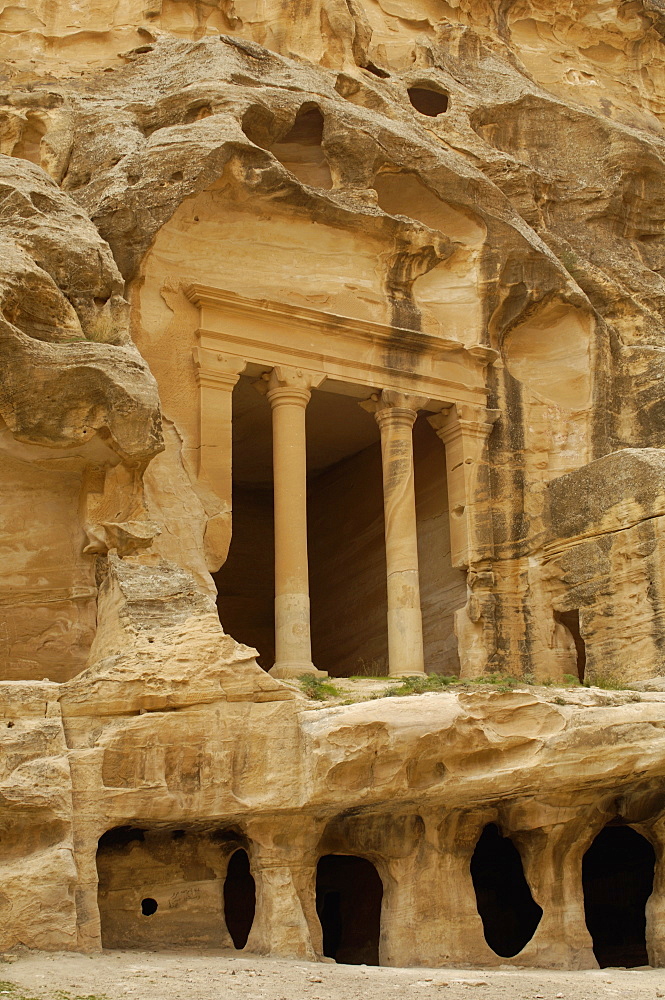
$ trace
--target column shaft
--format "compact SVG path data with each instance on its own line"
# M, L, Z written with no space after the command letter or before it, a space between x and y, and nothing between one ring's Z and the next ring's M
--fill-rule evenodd
M270 672L276 677L295 677L305 674L322 674L313 666L311 652L309 584L308 577L306 447L305 411L310 398L311 381L299 373L289 376L281 369L275 369L271 377L267 395L272 407L275 547L275 664Z
M207 568L212 572L218 570L227 558L231 538L232 522L232 392L247 363L243 360L222 354L209 348L197 347L194 351L195 372L199 388L200 412L199 486L204 498L207 520L204 538L204 547Z
M417 535L414 483L412 428L417 415L417 408L427 401L384 390L375 414L381 433L387 574L389 673L398 676L424 673L423 635L419 585Z

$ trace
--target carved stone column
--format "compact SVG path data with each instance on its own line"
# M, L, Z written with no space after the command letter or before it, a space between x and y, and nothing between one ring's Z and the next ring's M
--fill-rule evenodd
M284 678L297 677L306 674L327 675L314 667L311 656L310 611L307 542L307 504L305 411L311 396L311 389L321 383L323 376L314 376L301 370L279 366L269 376L267 395L272 408L275 546L275 663L270 672L274 676Z
M246 365L246 361L198 346L194 351L195 370L200 393L200 431L199 478L213 493L214 509L206 508L209 515L204 542L208 569L216 572L226 559L231 538L232 482L232 395L233 389Z
M416 516L413 465L413 447L412 430L418 411L427 401L424 397L409 396L393 390L384 390L375 403L365 404L365 408L373 410L381 433L387 574L389 674L398 676L424 674L423 636L419 584Z
M448 495L450 516L451 556L453 567L467 568L492 558L491 512L489 508L489 479L486 452L488 437L501 411L471 404L457 403L447 410L429 417L429 422L445 445Z
M455 612L455 631L457 635L462 677L475 677L481 674L494 654L496 646L494 611L494 580L492 571L493 539L487 442L493 426L500 415L500 411L473 404L459 403L427 419L445 445L452 566L467 570L468 599L465 606Z

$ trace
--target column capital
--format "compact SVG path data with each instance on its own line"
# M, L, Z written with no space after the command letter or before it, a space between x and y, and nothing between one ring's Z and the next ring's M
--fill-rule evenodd
M311 398L311 389L316 388L324 381L325 375L294 367L279 365L263 375L255 384L256 391L266 395L272 406L289 403L305 407Z
M404 423L412 426L416 419L418 410L424 407L428 401L428 397L407 394L397 390L385 389L379 394L375 392L369 400L361 402L360 406L368 412L373 413L380 426L385 423Z
M487 449L490 432L500 415L500 411L475 404L456 403L446 410L428 417L428 421L444 444L446 451L446 470L450 519L451 561L455 568L474 567L491 559L493 552L490 486Z
M501 411L497 409L489 409L478 404L464 403L455 403L447 409L428 417L428 421L445 444L461 434L468 438L478 438L483 441L488 437L494 425L501 415Z
M193 354L196 381L199 386L205 388L217 388L231 392L247 364L246 360L224 354L211 349L200 347L194 347Z

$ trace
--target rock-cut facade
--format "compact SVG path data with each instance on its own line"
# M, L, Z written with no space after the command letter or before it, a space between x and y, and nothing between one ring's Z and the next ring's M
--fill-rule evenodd
M665 964L665 10L662 0L307 0L129 0L104 4L18 0L0 11L0 770L0 949L205 948L379 965L529 965L567 969Z

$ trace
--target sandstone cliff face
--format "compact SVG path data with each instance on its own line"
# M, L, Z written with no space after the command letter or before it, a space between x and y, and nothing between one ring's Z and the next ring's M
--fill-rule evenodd
M645 932L651 963L661 963L662 707L658 694L550 693L524 685L565 679L658 689L663 677L663 329L665 246L663 87L665 7L657 0L552 3L412 0L161 0L108 4L20 1L0 9L0 312L3 583L0 599L0 680L7 721L0 805L1 945L65 948L181 940L229 946L221 887L235 851L248 852L257 910L247 947L314 958L325 948L314 892L317 862L325 854L361 856L374 862L384 887L378 959L389 964L504 961L484 936L469 865L484 828L494 824L519 847L528 887L542 914L517 961L567 966L594 964L582 890L582 859L597 834L612 820L630 826L654 845L658 859ZM386 674L388 661L379 432L368 412L382 390L411 389L421 411L412 434L426 671L471 680L509 675L523 686L511 695L485 688L308 710L300 693L266 673L274 654L272 458L266 376L278 365L315 369L344 387L337 395L315 382L308 411L308 491L315 660L332 674ZM355 345L341 376L337 344ZM161 907L147 924L140 904L149 898Z

